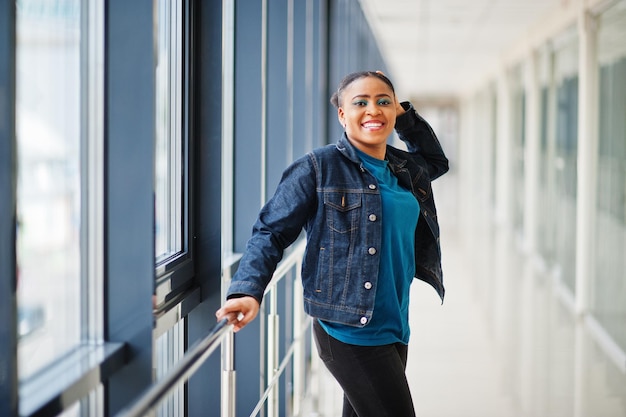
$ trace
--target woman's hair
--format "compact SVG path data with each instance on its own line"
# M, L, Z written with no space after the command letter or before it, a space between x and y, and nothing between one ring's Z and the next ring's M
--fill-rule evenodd
M389 79L383 74L379 72L371 71L362 71L358 72L354 72L347 75L342 79L338 86L337 91L332 94L330 102L337 108L340 107L341 102L343 93L346 88L355 81L363 78L370 77L375 77L379 79L389 86L395 95L395 91L393 85Z

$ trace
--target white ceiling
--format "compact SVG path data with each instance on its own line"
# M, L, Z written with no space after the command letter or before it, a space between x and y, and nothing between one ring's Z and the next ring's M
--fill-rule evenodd
M388 66L388 70L398 92L408 97L439 98L449 99L457 97L479 80L501 60L507 49L520 42L527 33L550 13L558 12L558 7L564 7L573 0L360 0L360 1Z

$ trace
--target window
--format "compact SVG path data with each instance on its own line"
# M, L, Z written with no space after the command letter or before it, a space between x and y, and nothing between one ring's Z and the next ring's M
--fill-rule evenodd
M185 349L185 320L184 318L178 322L169 330L155 340L155 376L158 381L166 375L177 363L183 357ZM184 385L181 384L175 388L161 401L156 410L156 415L160 417L173 416L185 416L184 407L185 396Z
M576 234L577 159L578 133L578 37L575 29L565 33L555 41L554 62L555 97L554 102L555 108L553 112L555 133L555 149L552 167L554 177L555 207L551 214L555 225L555 260L559 270L561 279L571 293L575 295Z
M191 249L188 239L190 227L188 213L190 205L189 161L190 127L190 92L189 82L190 64L188 51L190 47L191 31L191 9L190 2L183 0L170 1L160 0L155 4L157 15L156 78L155 177L155 249L156 277L154 306L161 310L167 310L168 306L163 303L181 294L192 285L192 270Z
M68 0L55 2L18 1L16 21L17 34L16 109L16 123L18 150L18 229L17 240L18 262L18 357L20 380L27 377L76 346L81 340L81 288L83 205L81 154L81 9L79 0Z
M512 149L513 177L513 216L514 227L520 236L524 233L524 204L525 198L524 194L525 180L525 130L526 116L525 112L526 100L525 88L523 83L522 70L520 65L510 72L509 78L510 86L512 93L512 101L511 105L512 109L513 137Z
M155 239L156 261L160 263L178 254L186 249L183 243L184 235L183 188L185 179L183 137L183 74L183 30L182 1L170 1L160 0L157 5L158 21L158 42L156 76L156 151L155 176L156 189L155 196Z
M18 149L18 229L17 233L18 281L18 366L20 380L25 380L85 342L102 341L102 287L103 185L102 181L103 83L103 5L101 1L66 0L47 2L21 1L17 2L16 83L16 125Z
M622 349L626 349L626 307L623 302L626 297L626 282L624 278L626 245L626 125L624 116L626 115L626 47L623 41L626 31L626 1L621 1L600 16L598 38L599 78L599 124L599 152L596 204L597 210L595 229L595 269L592 292L593 296L592 307L595 315Z
M158 380L183 356L185 341L185 317L180 317L173 305L181 302L190 294L183 291L189 287L192 275L187 238L189 197L188 174L188 134L189 120L185 117L188 100L186 82L190 79L186 75L189 70L184 52L187 45L189 6L184 0L159 0L155 3L157 15L156 96L155 181L155 258L157 269L155 304L157 319L154 334L154 373ZM184 415L184 386L179 386L168 395L159 406L156 415Z

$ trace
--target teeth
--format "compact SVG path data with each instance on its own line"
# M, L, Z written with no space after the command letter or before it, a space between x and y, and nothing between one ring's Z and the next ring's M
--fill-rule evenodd
M363 126L367 128L374 127L381 127L382 125L382 123L364 123Z

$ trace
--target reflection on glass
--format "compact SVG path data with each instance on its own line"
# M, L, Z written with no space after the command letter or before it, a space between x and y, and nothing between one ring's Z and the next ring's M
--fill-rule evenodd
M158 46L156 76L156 156L155 181L156 185L155 200L155 241L156 261L159 262L181 251L183 222L182 215L183 156L182 139L182 30L182 5L180 1L158 0Z
M594 313L602 324L623 350L626 350L626 282L626 182L626 47L624 41L626 34L626 1L622 1L602 15L599 22L598 44L599 64L599 154L596 204L597 210L596 220L595 265L592 294L594 298L592 304Z
M27 377L78 344L80 336L80 231L81 227L80 116L80 9L78 0L41 2L17 1L17 75L16 94L18 161L18 211L19 223L17 239L19 278L18 283L19 346L18 351L20 380Z

